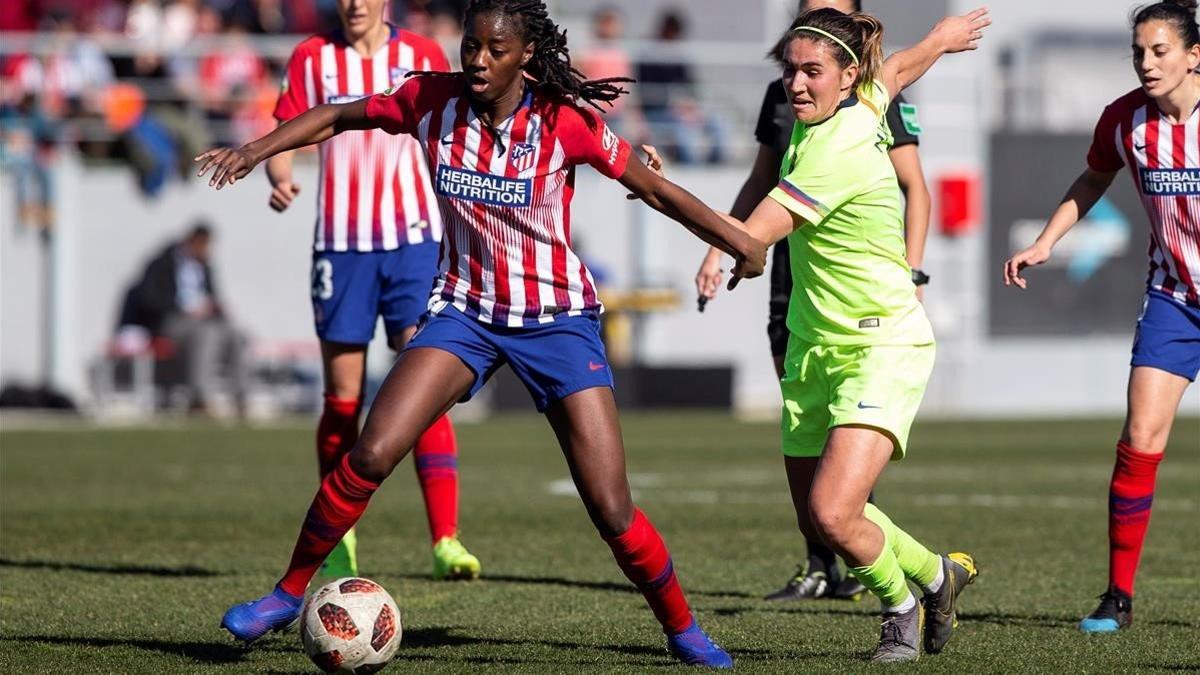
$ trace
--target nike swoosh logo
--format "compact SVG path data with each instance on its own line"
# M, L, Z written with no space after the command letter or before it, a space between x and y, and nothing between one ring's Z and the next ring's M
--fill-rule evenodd
M860 401L857 405L858 408L863 410L870 409L881 409L883 406L868 405Z
M1139 152L1143 151L1147 148L1145 144L1140 145L1134 144L1134 149Z
M589 360L588 366L591 371L596 371L601 370L605 368L605 364L598 364Z

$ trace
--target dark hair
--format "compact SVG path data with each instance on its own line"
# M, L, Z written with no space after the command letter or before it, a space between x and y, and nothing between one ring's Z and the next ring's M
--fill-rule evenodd
M1134 28L1149 21L1158 20L1172 25L1184 44L1186 50L1200 43L1200 28L1197 24L1196 17L1196 12L1198 4L1196 0L1168 0L1143 6L1135 11L1132 20L1132 24Z
M190 241L202 238L210 238L212 234L212 228L208 221L202 219L194 222L187 234L185 238Z
M523 40L534 45L534 54L524 69L542 91L553 97L585 102L598 110L603 110L600 104L610 104L628 91L617 85L634 82L631 78L617 77L589 80L571 64L571 58L567 47L566 34L550 18L543 0L472 0L466 11L467 22L473 17L496 12L514 20L518 33Z
M797 13L800 14L808 10L809 0L800 0L797 7ZM863 9L861 0L853 0L853 12L862 12Z
M871 82L877 78L883 63L883 25L879 20L868 14L860 12L846 14L831 8L821 8L805 12L799 16L769 52L768 56L782 66L785 62L785 53L791 42L802 37L823 42L832 49L840 66L844 69L854 63L856 56L859 63L859 74L855 86L862 82ZM840 44L817 32L798 30L804 27L811 27L834 35L853 51L853 56Z

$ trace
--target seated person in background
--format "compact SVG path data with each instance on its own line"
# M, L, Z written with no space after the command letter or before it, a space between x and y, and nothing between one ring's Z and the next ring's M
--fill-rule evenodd
M683 61L675 50L682 45L686 32L686 24L682 13L671 9L662 15L656 37L663 47L662 56L637 64L637 92L641 101L642 113L650 132L649 141L665 151L669 157L681 163L690 164L701 161L701 146L707 141L707 152L703 159L709 163L719 163L725 160L724 133L718 119L702 107L697 94L696 80L690 64Z
M244 339L228 320L214 289L213 273L209 263L212 238L211 228L204 222L196 223L185 238L168 246L149 262L141 278L127 293L121 317L121 341L129 343L130 327L140 326L151 336L169 339L183 359L191 411L208 415L212 395L217 387L217 376L223 358L228 360L238 414L244 411L247 375L244 365Z

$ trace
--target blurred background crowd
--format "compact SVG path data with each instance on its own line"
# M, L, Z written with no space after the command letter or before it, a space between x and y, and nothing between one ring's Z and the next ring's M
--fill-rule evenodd
M76 146L87 162L119 161L135 169L142 192L154 196L172 176L185 170L195 154L213 144L239 145L263 134L275 125L271 115L285 62L298 37L336 27L337 8L335 0L13 0L0 15L0 29L10 42L0 55L0 113L4 121L4 159L22 168L22 220L47 223L53 188L44 168L58 142ZM591 37L576 56L578 66L591 77L637 77L642 95L635 106L622 101L612 112L614 126L642 141L656 136L672 158L685 163L723 161L727 154L723 141L725 123L699 106L691 66L682 59L635 63L624 43L624 20L618 7L603 5L590 12ZM400 26L438 40L456 68L464 0L409 0L391 4L391 19ZM682 9L663 10L651 37L668 44L685 38L688 18Z

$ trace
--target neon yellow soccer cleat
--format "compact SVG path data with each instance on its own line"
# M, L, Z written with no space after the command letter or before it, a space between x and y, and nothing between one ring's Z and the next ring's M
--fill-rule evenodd
M343 538L331 552L322 565L319 571L320 576L329 578L358 577L358 570L356 552L356 537L354 528L346 532Z
M457 537L443 537L433 547L433 579L438 580L473 580L479 577L481 570L480 561L466 549Z

